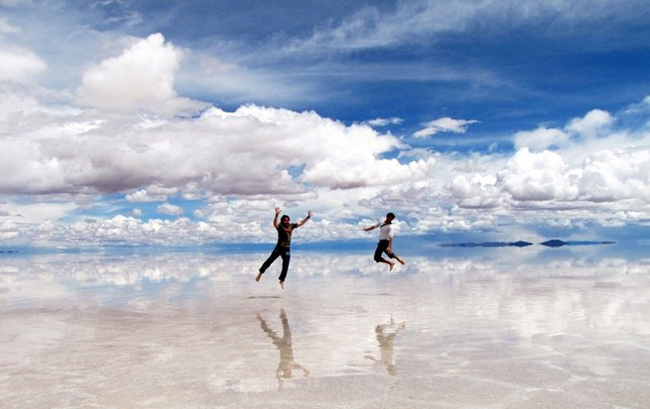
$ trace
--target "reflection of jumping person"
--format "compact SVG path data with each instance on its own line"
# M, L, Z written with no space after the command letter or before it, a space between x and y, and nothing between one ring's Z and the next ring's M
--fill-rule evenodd
M302 370L304 377L308 377L310 373L309 371L294 361L293 353L291 332L288 320L284 309L281 309L280 314L280 318L282 322L283 330L283 334L281 338L270 328L262 317L258 313L257 317L260 323L262 330L272 339L273 343L279 351L280 355L280 361L276 373L276 377L279 383L279 389L283 390L283 380L292 378L292 373L293 369Z
M292 233L294 229L299 227L306 223L312 216L313 212L310 210L305 218L297 223L290 223L290 218L286 215L282 215L280 223L278 223L278 217L281 211L281 207L276 207L273 223L278 232L278 241L274 249L271 254L261 267L255 280L259 281L264 273L278 257L282 257L282 270L279 279L281 288L284 289L284 282L287 274L290 261L290 248Z
M395 339L400 330L405 329L405 323L396 324L392 316L388 324L380 324L375 327L376 338L379 344L381 357L379 361L370 355L366 355L365 358L380 362L388 374L392 376L396 375L396 365L394 357L394 345Z
M406 263L392 251L393 235L393 227L392 222L395 218L394 213L388 213L384 222L377 223L377 224L364 229L364 231L369 231L378 228L380 229L379 240L377 247L374 254L374 259L377 263L382 262L390 265L389 271L392 271L395 263L382 257L382 253L386 253L390 259L395 259L403 265Z

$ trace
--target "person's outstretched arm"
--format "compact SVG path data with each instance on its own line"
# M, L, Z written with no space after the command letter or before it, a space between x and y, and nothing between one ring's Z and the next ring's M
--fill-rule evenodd
M314 213L310 210L309 209L307 216L303 219L297 223L298 228L299 227L306 223L312 216L313 214Z
M368 231L374 230L376 228L380 226L380 224L378 223L376 224L366 228L363 228L363 230L367 232Z
M275 215L273 220L273 224L276 229L278 228L278 218L281 211L281 207L276 207L275 210Z

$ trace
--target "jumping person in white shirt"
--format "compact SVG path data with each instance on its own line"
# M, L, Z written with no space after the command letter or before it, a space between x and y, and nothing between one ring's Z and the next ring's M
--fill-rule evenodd
M374 259L377 263L382 262L390 265L389 271L392 271L395 263L382 257L382 253L386 253L390 259L395 259L403 265L406 263L392 251L393 235L393 227L392 222L395 218L394 213L388 213L384 222L365 228L364 231L370 231L376 228L380 228L379 241L374 254Z

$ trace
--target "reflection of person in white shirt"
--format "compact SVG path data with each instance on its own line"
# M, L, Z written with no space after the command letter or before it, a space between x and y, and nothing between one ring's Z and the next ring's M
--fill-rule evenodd
M379 227L380 230L379 241L374 254L374 260L378 263L380 262L389 264L390 268L389 271L392 271L395 263L382 257L382 253L386 253L390 259L395 259L403 265L406 263L392 251L393 235L393 226L392 222L395 218L394 213L388 213L384 222L377 223L377 224L364 229L364 231L369 231Z
M365 355L365 358L376 362L380 362L388 374L392 376L396 375L396 364L394 356L394 347L395 339L400 330L405 329L405 323L397 324L391 316L390 322L386 324L378 324L375 328L376 337L379 343L380 349L380 361L370 355Z

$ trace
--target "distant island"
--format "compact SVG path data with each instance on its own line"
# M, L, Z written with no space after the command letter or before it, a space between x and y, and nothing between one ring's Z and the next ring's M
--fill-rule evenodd
M497 247L527 247L535 244L534 243L523 241L516 241L514 242L473 242L451 243L443 243L438 245L441 247L459 247L463 248L484 247L494 248ZM616 242L610 241L564 241L557 239L551 239L538 244L548 247L557 248L555 247L570 246L593 245L602 245L613 244Z
M440 244L440 247L525 247L533 245L533 243L522 241L518 241L514 242L483 242L477 243L473 242L457 243L446 243Z
M539 244L549 247L573 246L580 245L600 245L613 244L616 242L610 241L564 241L556 239L552 239Z

